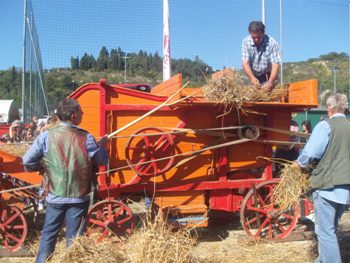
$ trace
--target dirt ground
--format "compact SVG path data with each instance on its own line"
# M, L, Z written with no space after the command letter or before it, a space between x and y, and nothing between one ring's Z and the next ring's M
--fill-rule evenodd
M317 254L316 242L312 237L306 240L287 242L266 242L252 243L240 226L238 218L231 218L221 219L219 218L211 222L208 228L197 230L198 242L193 252L200 262L221 262L240 263L267 262L272 263L276 262L293 263L302 263L313 262ZM346 211L341 220L338 234L343 262L350 262L350 211ZM2 257L0 262L9 263L25 263L34 262L34 257ZM301 236L312 236L313 224L299 224L296 229L297 233L301 233Z

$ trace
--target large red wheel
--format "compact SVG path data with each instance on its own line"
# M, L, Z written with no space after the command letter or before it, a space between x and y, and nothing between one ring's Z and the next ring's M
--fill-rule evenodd
M242 202L240 213L241 224L248 235L256 239L263 238L271 240L284 238L288 236L296 226L299 216L299 208L292 208L283 212L274 204L274 191L278 183L276 180L264 182L257 185L249 191Z
M28 232L27 222L22 212L15 206L10 206L5 203L1 203L0 206L0 237L4 246L7 250L12 252L18 250L24 242Z
M175 153L175 146L172 137L168 134L163 134L166 132L164 130L157 128L150 127L138 130L129 140L127 144L125 153L126 159L131 168L140 176L152 176L161 174L165 172L171 168L176 157L168 158L160 160L165 157L173 156Z
M89 211L87 220L88 224L88 235L93 236L91 235L97 234L97 242L101 241L106 238L110 238L116 235L118 237L131 234L131 233L135 227L135 221L134 217L130 208L121 202L114 200L105 200L95 204Z

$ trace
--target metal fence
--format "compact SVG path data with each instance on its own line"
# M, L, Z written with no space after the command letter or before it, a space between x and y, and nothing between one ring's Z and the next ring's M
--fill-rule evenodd
M198 58L216 70L226 67L241 68L241 41L248 34L247 29L249 22L253 20L264 20L268 34L278 41L282 49L283 63L280 77L283 81L284 68L288 66L292 69L293 63L305 61L333 52L349 54L349 0L341 0L244 0L169 0L170 28L170 52L173 59L187 58L193 60ZM38 35L42 49L43 64L45 69L70 67L70 57L82 57L85 53L90 54L97 58L102 47L105 46L108 50L121 48L126 54L142 50L153 54L157 52L162 56L162 24L163 0L131 0L127 1L117 0L49 0L27 0L33 4ZM337 84L336 90L349 94L349 63L339 66L336 61L329 61L316 66L325 67L324 71L311 72L309 78L327 78L323 83L322 90L331 89ZM26 42L36 42L37 35L30 28L34 29L34 20L31 16L31 11L27 10L28 35L33 35L34 39ZM41 65L30 64L35 76L39 77ZM339 67L338 72L334 73L333 67ZM34 49L30 56L35 56Z
M47 104L44 86L44 75L41 57L41 54L37 29L36 28L34 11L32 7L31 1L25 1L24 16L24 33L23 56L22 86L22 118L24 122L29 122L34 115L41 116L48 115L48 106Z

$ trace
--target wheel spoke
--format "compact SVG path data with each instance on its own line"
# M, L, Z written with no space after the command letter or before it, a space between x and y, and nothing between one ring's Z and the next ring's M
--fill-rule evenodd
M143 136L145 137L142 137L144 141L146 146L149 147L151 146L151 144L148 136Z
M6 239L7 238L8 238L17 242L18 244L21 240L21 238L19 238L8 232L5 232Z
M131 217L127 217L123 219L117 221L118 226L120 226L124 224L125 223L129 222Z
M254 222L255 223L256 223L258 219L256 216L254 217L253 217L250 219L246 218L246 221L243 223L249 228L251 228ZM264 217L259 215L259 219L263 218Z
M259 228L258 229L258 230L255 235L255 238L258 238L261 233L270 220L267 218L266 218Z
M249 207L248 205L247 210L257 212L261 214L267 215L265 214L267 214L267 210L266 210L262 208L250 206Z
M103 227L104 229L105 225L104 222L91 218L89 219L89 223L93 223L91 224L96 225Z
M121 207L117 207L117 211L115 212L114 213L113 217L115 218L119 217L122 213L123 211L124 213L124 207L120 206Z
M97 210L96 214L96 218L101 218L103 222L104 221L107 221L107 218L105 216L103 211L101 210Z
M8 225L14 220L17 218L20 213L19 211L15 211L15 214L14 214L1 225L5 227Z
M278 221L276 223L278 227L281 231L283 233L285 233L286 230L282 224Z
M97 242L101 242L108 234L110 231L107 229L105 229L98 239Z
M291 220L292 220L296 217L287 213L283 213L282 212L281 217Z

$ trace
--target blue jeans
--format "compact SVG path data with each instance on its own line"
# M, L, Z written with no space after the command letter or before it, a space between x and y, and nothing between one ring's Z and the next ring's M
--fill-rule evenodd
M45 221L39 246L39 250L36 259L36 263L44 263L54 251L58 235L64 221L66 219L66 247L70 246L72 239L73 238L83 233L85 229L84 223L83 221L86 217L89 205L89 201L86 202L70 204L46 203L46 214Z
M347 205L334 202L326 199L320 196L317 192L313 192L312 196L315 208L315 232L317 236L318 242L318 248L319 258L314 262L319 263L341 263L341 259L339 247L336 232L339 221Z

